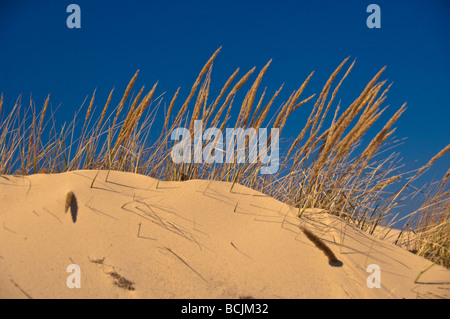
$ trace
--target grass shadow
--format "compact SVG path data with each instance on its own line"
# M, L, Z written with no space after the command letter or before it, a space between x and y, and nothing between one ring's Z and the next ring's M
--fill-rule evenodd
M71 199L70 206L71 215L73 223L76 223L77 219L78 211L78 205L77 200L75 195L73 194Z

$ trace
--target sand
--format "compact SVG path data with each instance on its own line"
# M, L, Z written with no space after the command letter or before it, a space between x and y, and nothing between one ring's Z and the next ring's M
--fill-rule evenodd
M383 241L362 231L332 215L317 209L307 210L299 220L296 209L263 194L237 184L231 189L232 183L200 180L177 182L158 181L149 177L131 173L83 170L59 174L40 174L28 176L0 176L0 298L272 298L450 298L450 271L393 244L388 240ZM341 265L330 265L326 256L305 235L299 227L304 227L322 239L340 261ZM70 191L73 195L66 212L66 198ZM379 277L379 288L373 285Z

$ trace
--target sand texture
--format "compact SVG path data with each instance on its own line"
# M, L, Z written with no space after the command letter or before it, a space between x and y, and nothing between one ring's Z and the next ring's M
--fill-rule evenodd
M0 176L0 298L284 298L450 298L450 271L392 244L369 235L334 216L317 209L307 210L299 220L296 209L251 189L235 184L224 182L197 180L178 182L167 182L132 173L81 170L62 174L21 176ZM302 231L302 227L321 238L322 242L334 253L339 263L330 265L327 257ZM81 288L69 288L66 281L71 274L66 268L73 263L79 266ZM369 288L367 266L379 265L381 288Z

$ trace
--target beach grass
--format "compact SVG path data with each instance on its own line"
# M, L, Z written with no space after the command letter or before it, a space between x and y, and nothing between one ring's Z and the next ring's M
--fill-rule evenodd
M256 66L241 76L239 68L231 74L216 97L210 97L213 64L220 51L220 47L208 60L195 80L184 103L179 101L181 87L174 93L167 107L163 95L159 95L157 83L147 91L144 86L135 91L135 84L139 71L134 74L116 106L112 107L114 89L110 92L106 102L101 103L97 112L96 90L75 113L70 123L57 123L49 94L39 111L32 99L27 104L20 96L12 106L4 106L3 94L0 99L0 174L51 174L83 169L94 170L114 170L148 175L159 180L176 181L191 179L203 179L232 182L230 192L236 183L255 189L298 208L299 217L306 208L321 208L372 234L381 225L394 226L401 222L403 226L396 243L439 264L449 267L450 195L448 188L449 170L441 180L430 185L427 191L414 184L434 163L450 150L450 145L445 147L425 165L411 172L401 172L402 165L394 148L401 140L395 138L395 124L406 110L406 103L395 110L383 106L390 87L381 77L385 68L379 70L349 105L341 105L337 98L342 84L356 64L346 59L333 71L321 90L314 94L305 96L304 92L314 73L309 74L301 85L283 102L277 101L283 86L272 92L268 88L260 89L262 80L270 65L271 60L254 76ZM203 128L216 127L222 131L226 128L279 128L280 136L299 108L310 108L309 115L296 136L288 140L286 149L281 151L280 169L274 175L260 175L263 164L259 157L257 162L212 164L204 163L174 163L170 154L174 144L170 137L176 127L186 127L193 136L196 120L202 120ZM397 209L417 195L417 189L426 194L415 210L400 218ZM163 120L154 128L161 115ZM389 112L393 114L382 121ZM240 112L231 112L232 107Z

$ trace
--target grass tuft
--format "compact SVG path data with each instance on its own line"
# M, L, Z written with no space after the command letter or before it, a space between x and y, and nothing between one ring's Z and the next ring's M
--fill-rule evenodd
M191 179L205 179L231 182L230 193L236 183L258 190L298 209L299 217L308 208L321 208L371 233L380 225L392 225L407 221L397 241L412 251L449 268L449 225L450 195L448 189L449 170L444 178L427 191L416 185L418 179L438 160L450 150L450 145L446 146L424 166L412 172L402 172L398 153L391 151L403 141L394 138L395 124L406 110L406 105L402 105L386 122L380 123L388 108L382 107L390 87L385 80L380 80L385 68L379 70L348 106L338 103L341 85L350 74L356 61L347 66L348 57L333 72L320 91L306 97L302 96L314 73L310 73L299 87L290 94L288 99L276 108L283 86L274 92L266 86L261 94L260 85L272 61L263 66L252 81L256 66L238 78L239 69L233 72L222 86L217 97L213 98L212 65L219 53L220 47L208 60L200 72L184 102L179 102L180 87L174 94L167 109L162 96L157 96L157 83L148 92L143 85L136 95L133 90L139 71L133 75L117 105L112 107L115 89L111 90L100 114L95 112L96 89L93 93L85 111L84 104L75 113L72 122L58 126L48 95L39 113L32 99L25 107L20 96L12 107L5 107L2 93L0 100L0 175L68 172L81 169L107 170L106 181L111 170L137 173L157 178L156 189L160 180L175 181ZM258 173L263 165L260 157L256 163L228 163L224 164L188 163L175 164L169 155L174 145L169 136L176 127L187 127L193 135L195 120L204 120L203 128L216 127L223 131L226 126L237 128L279 128L281 134L286 126L293 124L300 128L297 136L282 146L288 151L282 152L280 170L273 176L262 176ZM417 210L399 219L398 210L405 203L418 196L418 190L427 194L420 203ZM301 122L293 123L289 120L300 107L305 111L309 107L309 115ZM155 139L151 134L154 122L162 124ZM161 104L165 106L163 114L159 116ZM236 114L230 111L234 107L240 111ZM90 185L92 189L97 174Z

